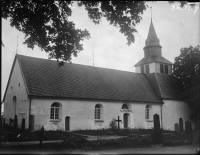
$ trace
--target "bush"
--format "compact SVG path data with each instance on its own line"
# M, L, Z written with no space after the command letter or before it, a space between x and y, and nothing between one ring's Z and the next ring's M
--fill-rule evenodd
M151 145L152 143L152 141L150 137L146 136L142 137L141 138L141 145L147 146L145 145Z
M162 145L163 146L172 146L172 141L170 140L165 140Z
M161 129L154 129L152 132L151 137L152 135L153 143L155 144L159 144L163 142L163 138L162 131Z
M113 119L110 123L109 125L111 129L117 129L117 126L116 119Z
M188 143L183 142L185 141L179 140L174 141L170 140L166 140L164 141L162 146L175 146L184 145Z

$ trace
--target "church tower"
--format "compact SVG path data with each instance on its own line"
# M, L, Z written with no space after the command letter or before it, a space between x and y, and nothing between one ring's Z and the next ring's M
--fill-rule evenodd
M160 42L156 34L155 29L151 18L150 28L149 26L149 32L147 38L145 42L145 47L143 48L144 52L144 58L134 65L135 68L136 66L136 73L143 73L147 74L152 73L161 73L170 75L172 72L172 63L163 57L162 56L162 50L161 52L162 47L160 44Z

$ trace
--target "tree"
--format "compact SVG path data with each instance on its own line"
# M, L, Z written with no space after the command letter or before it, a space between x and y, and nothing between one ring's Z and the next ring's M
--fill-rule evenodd
M197 123L199 122L200 118L199 112L200 104L200 58L200 47L199 45L195 47L190 46L190 47L181 48L181 52L179 56L175 58L175 62L173 68L173 74L179 81L183 86L182 93L182 97L186 102L192 111L193 112L190 117L193 120ZM198 124L197 124L198 126L200 125Z
M45 1L41 0L20 0L16 1L12 0L2 0L2 17L5 19L10 18L10 25L14 27L25 34L25 40L24 44L28 47L33 49L35 45L36 45L49 54L49 59L54 58L63 62L67 61L71 63L71 55L77 56L79 52L83 50L83 45L79 42L90 37L90 33L86 30L76 29L73 21L69 21L67 17L70 17L72 12L71 7L75 1L67 1L49 0ZM142 1L122 0L113 1L109 0L110 1L77 1L79 7L84 6L88 13L89 18L96 24L99 24L102 17L105 17L110 24L114 26L119 27L121 33L124 34L127 39L127 44L130 45L135 41L134 33L138 32L134 27L142 20L141 16L148 6L146 1ZM184 1L180 1L180 7L182 7L188 2ZM171 2L175 3L176 1Z
M28 47L33 49L35 45L36 45L49 54L49 59L54 58L58 60L66 61L70 61L72 55L77 56L78 53L83 50L83 46L80 42L81 40L90 38L90 33L86 30L76 29L73 21L69 21L67 17L71 16L72 11L70 6L75 2L71 1L62 1L50 0L46 1L38 0L22 0L18 1L8 0L2 0L2 17L5 19L9 18L11 25L17 29L25 34L25 40L24 44ZM115 1L77 1L79 7L84 6L88 13L89 18L96 24L99 24L102 17L105 17L111 24L120 28L120 32L124 34L127 38L128 44L129 45L134 42L134 37L133 33L138 31L133 27L142 19L141 15L146 8L145 2L139 2L127 1L126 3Z

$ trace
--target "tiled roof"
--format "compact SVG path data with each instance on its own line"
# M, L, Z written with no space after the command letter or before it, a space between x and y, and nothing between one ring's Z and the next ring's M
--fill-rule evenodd
M50 60L19 55L17 54L16 56L19 61L22 72L25 79L29 95L47 97L61 97L74 98L95 99L114 100L146 102L154 102L161 103L161 101L156 94L152 88L145 75L143 74L129 72L103 68L74 64L65 63L63 66L59 67L57 61Z
M140 66L141 65L148 64L153 62L157 62L167 64L172 64L170 65L174 64L172 63L163 57L144 57L144 58L139 61L139 62L134 65L134 67Z
M151 84L154 90L157 94L160 97L164 99L180 99L180 93L178 89L176 80L172 75L169 75L161 73L150 73L152 74L147 74L146 76L149 81Z

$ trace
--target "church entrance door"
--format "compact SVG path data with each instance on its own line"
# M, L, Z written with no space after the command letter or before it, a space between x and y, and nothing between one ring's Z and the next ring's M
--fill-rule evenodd
M156 114L154 116L154 128L159 129L160 129L160 121L159 116L160 115Z
M124 128L128 128L128 114L126 113L124 113L124 118L123 116L124 120L123 118L124 125Z
M65 131L69 131L70 129L70 118L71 117L67 116L65 118Z

